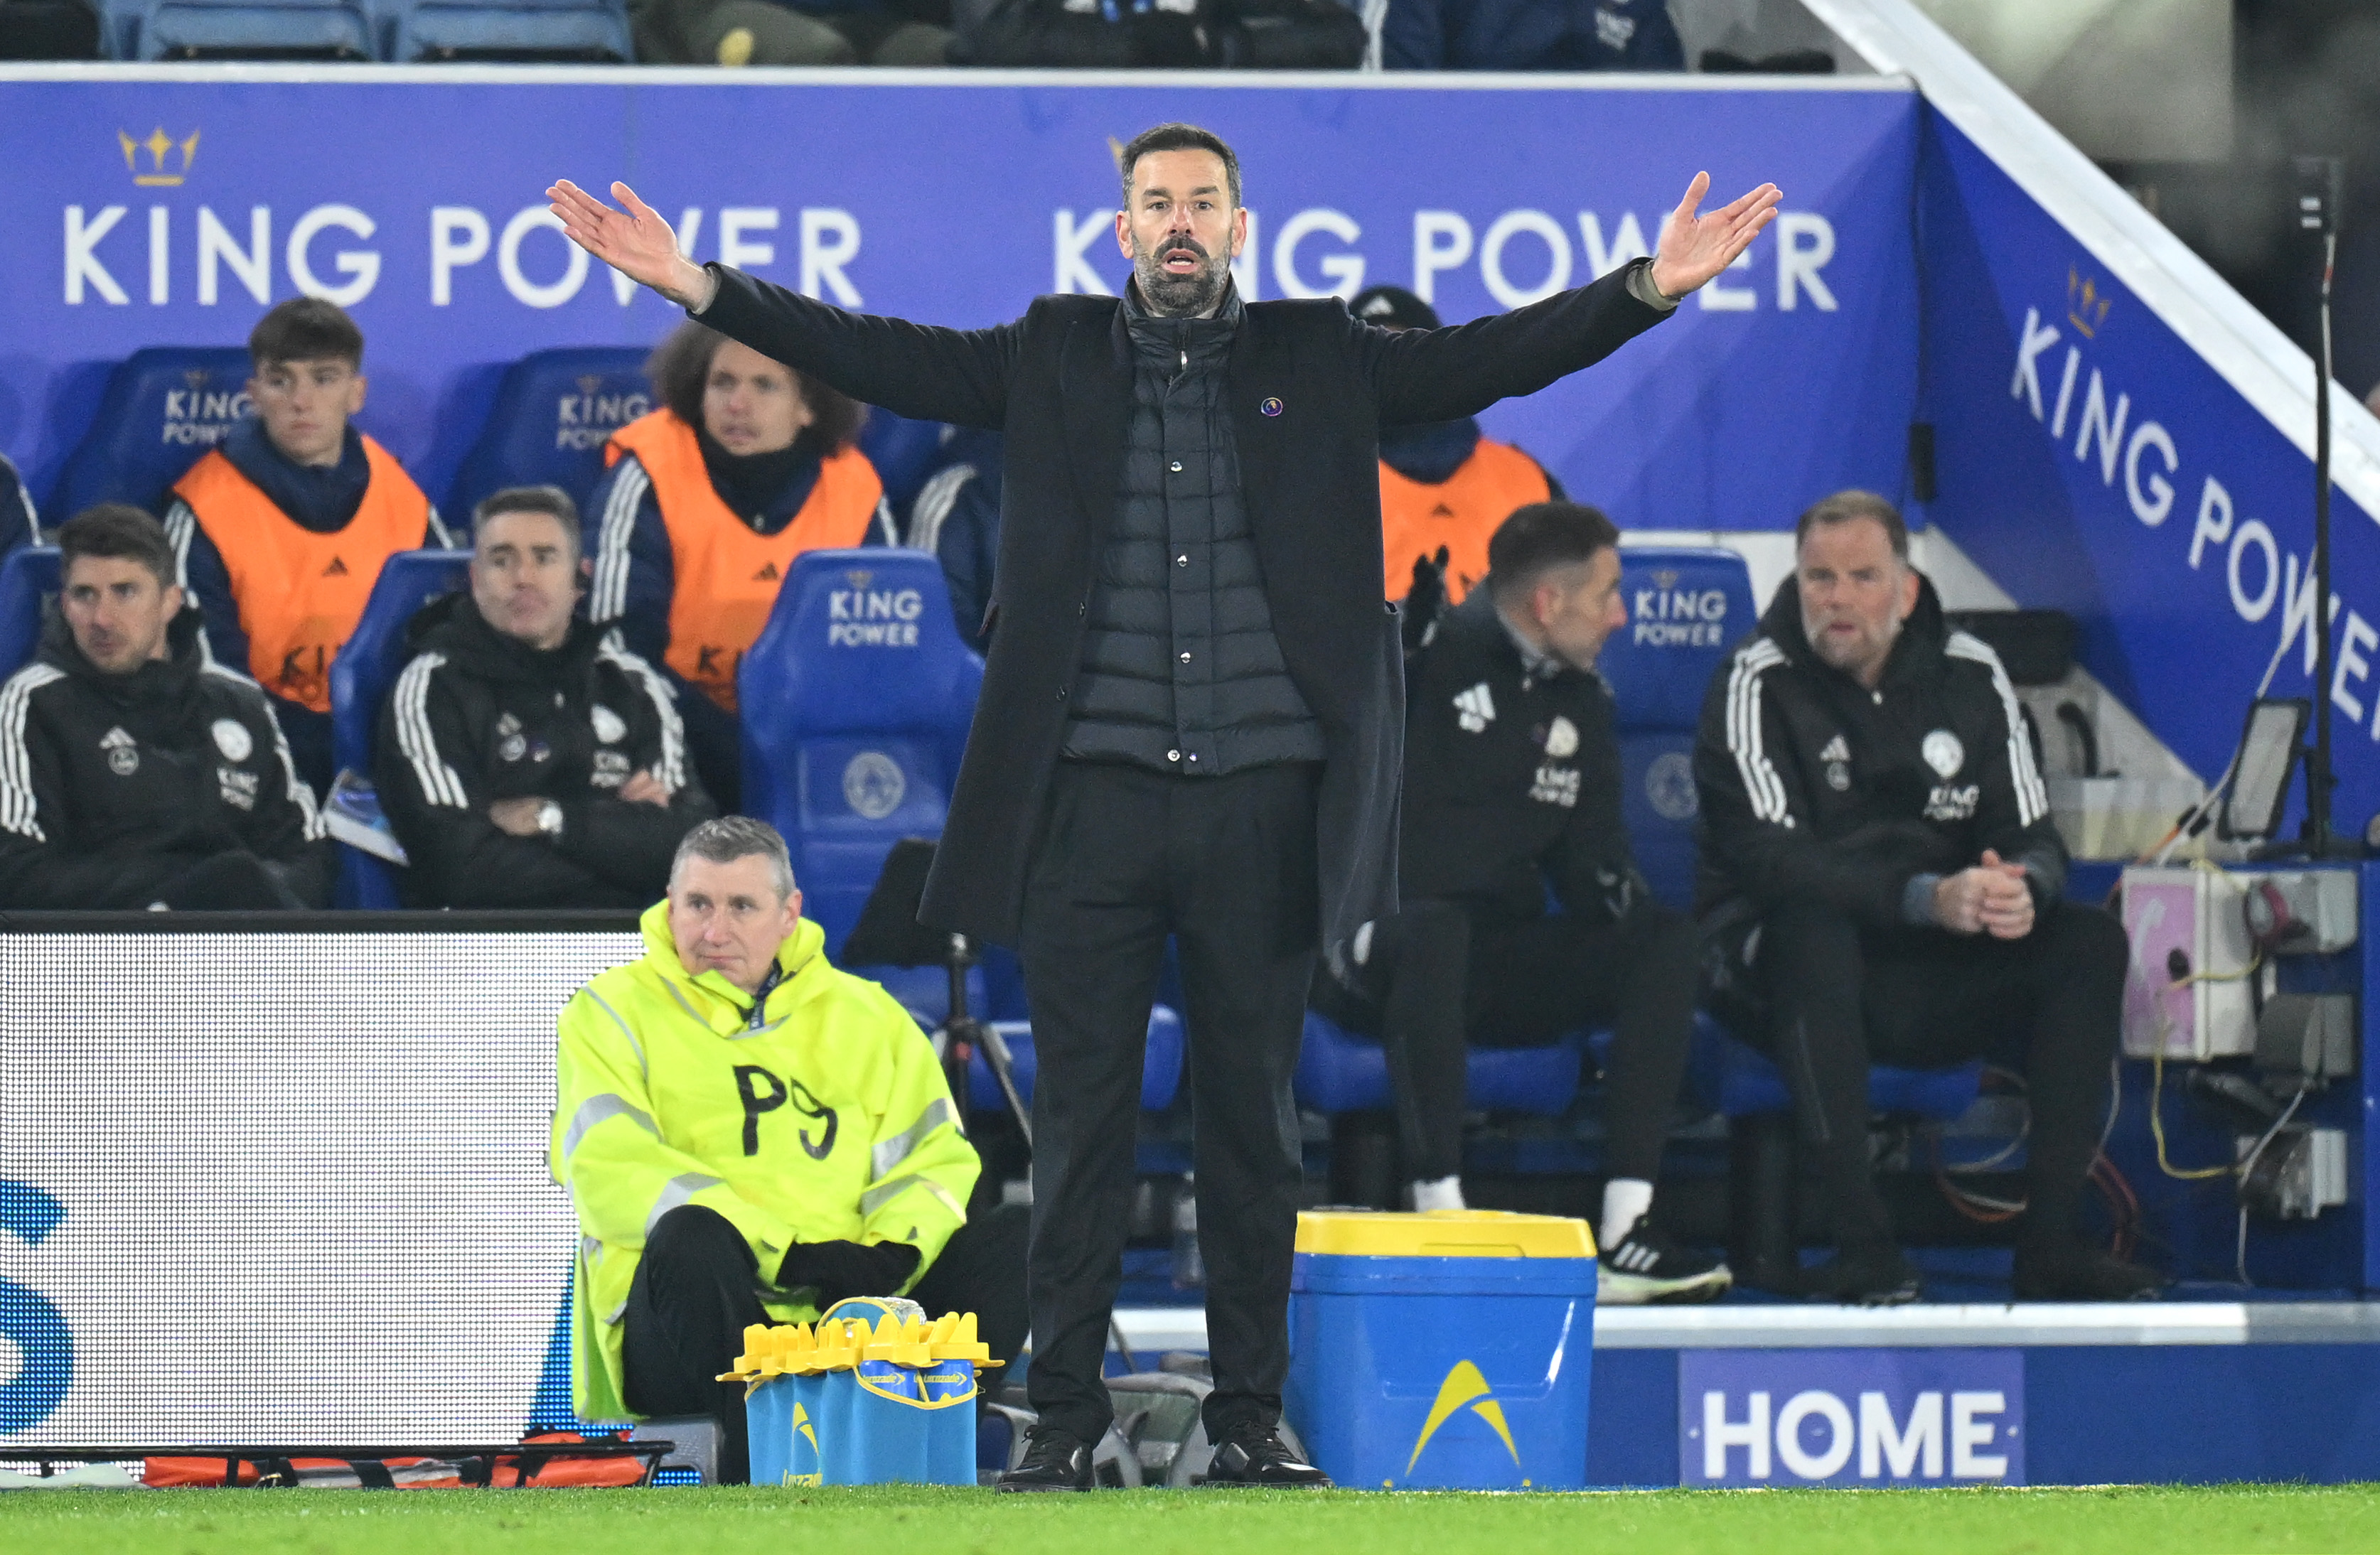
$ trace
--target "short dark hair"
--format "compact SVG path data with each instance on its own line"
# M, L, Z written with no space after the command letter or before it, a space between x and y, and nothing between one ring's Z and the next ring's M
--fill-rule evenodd
M691 427L701 429L704 391L714 357L728 337L691 320L673 332L650 357L644 369L663 405ZM824 456L839 452L854 443L866 419L866 407L809 375L789 367L785 368L811 412L812 421L802 434Z
M580 519L575 504L566 492L550 483L501 489L474 506L472 516L476 552L478 535L492 517L511 513L546 514L558 520L568 538L572 563L576 564L581 553Z
M1231 203L1235 211L1242 203L1242 181L1240 165L1232 150L1217 134L1184 122L1165 123L1144 130L1123 148L1118 158L1124 204L1130 209L1136 164L1148 154L1170 151L1195 150L1208 152L1220 158L1225 170Z
M335 358L359 370L364 348L363 334L345 311L328 300L309 297L289 299L271 309L256 324L248 342L254 370L261 371L270 363Z
M1606 515L1592 506L1566 502L1545 502L1524 505L1512 513L1493 534L1488 543L1489 586L1494 598L1510 599L1533 587L1549 569L1588 562L1600 551L1619 546L1620 532Z
M1910 553L1909 532L1905 522L1894 504L1880 494L1865 490L1851 489L1829 495L1804 511L1797 522L1794 545L1797 554L1813 528L1822 526L1833 526L1862 518L1873 519L1884 527L1895 558L1906 565Z
M175 553L163 527L152 514L130 504L108 502L86 509L70 518L55 532L60 552L62 577L79 558L127 559L141 564L157 578L161 588L175 586L178 581Z
M744 857L759 856L769 859L773 881L782 901L791 896L795 887L788 846L781 833L767 821L740 815L731 815L704 821L685 834L674 856L668 882L673 893L680 869L688 858L698 857L715 863L731 864Z

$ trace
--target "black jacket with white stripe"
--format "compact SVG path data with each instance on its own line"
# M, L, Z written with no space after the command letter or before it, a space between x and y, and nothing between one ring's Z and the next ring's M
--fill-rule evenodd
M1739 646L1708 689L1694 756L1702 821L1697 909L1707 929L1762 914L1789 902L1823 901L1876 928L1910 922L1911 881L1974 865L1986 848L2025 867L2037 905L2052 905L2063 891L2067 864L2011 682L1991 648L1967 633L1949 630L1932 584L1921 578L1920 597L1873 692L1817 659L1804 635L1797 585L1789 577L1751 638Z
M296 905L325 905L329 875L327 846L312 794L295 775L289 750L265 693L247 677L212 662L200 639L202 613L191 604L168 626L169 657L124 674L104 674L84 657L55 604L49 611L37 659L0 686L0 906L21 909L142 909L162 899L173 905L176 882L210 859L245 852L267 866Z
M541 651L490 627L467 594L434 600L407 626L415 656L399 675L381 719L374 773L382 808L411 862L398 873L400 895L418 907L565 908L644 906L662 895L677 843L715 810L692 772L672 693L651 668L583 619L576 619L563 646ZM515 836L495 826L489 810L497 800L531 796L554 800L564 817L560 836ZM672 790L667 807L619 799L619 788L638 771L649 772Z

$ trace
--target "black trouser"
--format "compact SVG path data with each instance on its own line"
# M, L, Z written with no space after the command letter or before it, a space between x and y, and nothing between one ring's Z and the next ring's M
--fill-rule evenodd
M2129 943L2119 922L2101 910L2062 902L2043 911L2028 937L2013 942L1929 929L1864 929L1840 912L1816 905L1799 905L1768 914L1752 944L1751 969L1771 1003L1766 1040L1792 1093L1801 1140L1820 1166L1841 1246L1872 1246L1890 1240L1890 1228L1870 1171L1867 1142L1869 1063L1928 1068L1965 1062L2014 1043L2021 1046L2032 1116L2028 1150L2028 1207L2020 1233L2030 1240L2058 1243L2075 1237L2082 1193L2105 1123L2109 1067L2117 1048Z
M676 700L687 751L698 779L722 816L741 813L741 728L737 714L725 711L698 685L680 679L674 680L679 694Z
M1363 1030L1380 1037L1387 1059L1404 1176L1428 1182L1460 1172L1467 1046L1536 1046L1592 1024L1616 1019L1605 1088L1608 1175L1652 1181L1657 1175L1665 1136L1687 1061L1697 988L1698 939L1693 923L1653 903L1641 904L1621 922L1564 916L1514 921L1488 915L1453 901L1404 903L1397 916L1376 926L1362 981L1378 1001L1377 1016L1346 1004Z
M624 1310L624 1400L640 1416L711 1415L722 1429L719 1471L722 1483L745 1483L748 1477L748 1447L743 1383L716 1381L742 1352L745 1327L772 1322L760 1305L755 1260L741 1233L722 1215L700 1206L683 1206L665 1214L651 1230ZM1027 1333L1023 1275L1027 1219L1020 1209L997 1209L960 1227L908 1296L933 1317L953 1311L977 1313L979 1337L995 1358L1014 1367Z
M1044 1423L1095 1441L1113 1417L1101 1373L1129 1223L1147 1026L1169 933L1176 939L1183 978L1194 1112L1196 1186L1215 1388L1204 1408L1210 1438L1277 1423L1287 1365L1286 1306L1303 1162L1292 1084L1318 933L1315 764L1273 765L1217 778L1178 778L1124 766L1061 761L1028 878L1018 943L1037 1044L1030 1285L1035 1342L1028 1392Z

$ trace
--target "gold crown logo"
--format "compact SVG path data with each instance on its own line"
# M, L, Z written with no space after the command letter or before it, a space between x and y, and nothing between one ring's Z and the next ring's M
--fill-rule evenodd
M847 570L845 576L846 582L854 590L866 590L874 577L871 571L858 569Z
M183 375L187 387L194 392L203 390L211 376L208 371L203 369L190 369L184 371Z
M1673 589L1679 581L1680 574L1673 569L1661 569L1654 572L1652 576L1657 588L1663 591Z
M579 376L576 381L577 387L583 395L592 396L600 391L603 382L601 376L591 374Z
M2070 267L2068 292L2070 322L2087 338L2095 338L2098 329L2104 325L2113 300L2101 295L2094 278L2082 275L2076 269Z
M192 164L200 132L194 128L186 139L176 141L160 127L154 128L147 139L137 141L121 129L115 132L128 170L135 174L134 184L143 187L178 187L183 183ZM138 153L147 152L151 164L150 170L142 173L138 164ZM169 168L168 153L179 150L178 168Z

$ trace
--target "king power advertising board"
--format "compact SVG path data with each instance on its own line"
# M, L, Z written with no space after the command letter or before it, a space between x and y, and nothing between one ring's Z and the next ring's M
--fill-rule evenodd
M1938 493L1925 514L2022 605L2068 611L2079 620L2082 662L2209 784L2224 772L2260 678L2279 651L2271 696L2328 699L2335 722L2338 823L2358 833L2380 799L2380 523L2339 491L2333 493L2332 677L2318 687L2312 460L1957 128L1929 115L1921 178L1926 297L1924 416L1937 427Z
M562 176L598 190L625 178L674 224L686 249L842 306L967 327L1014 318L1038 293L1119 291L1130 272L1112 234L1120 142L1169 118L1209 125L1243 156L1252 234L1236 273L1245 298L1347 297L1376 282L1411 286L1453 322L1534 301L1646 253L1694 173L1707 168L1722 200L1771 179L1786 191L1780 217L1733 270L1608 364L1487 416L1490 432L1515 441L1627 528L1779 528L1815 496L1849 484L1900 491L1917 364L1910 200L1919 119L1916 96L1897 82L1785 89L1348 87L695 84L575 71L503 86L435 80L0 82L0 123L42 126L38 153L18 160L18 218L0 231L0 443L42 496L91 417L106 365L144 346L239 346L267 305L305 292L336 300L365 330L370 397L360 420L443 499L504 363L545 346L651 344L681 317L570 245L540 192ZM630 406L558 406L556 436L600 434ZM181 436L203 443L237 407L237 384L216 382L213 425Z

